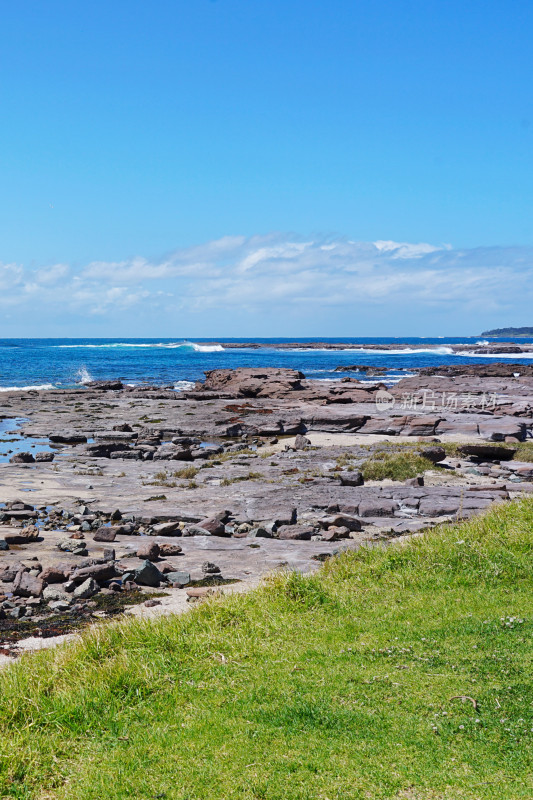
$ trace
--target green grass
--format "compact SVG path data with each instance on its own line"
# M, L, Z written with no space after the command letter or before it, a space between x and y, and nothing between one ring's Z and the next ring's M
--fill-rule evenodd
M432 462L415 452L388 452L382 451L374 453L371 458L362 463L361 468L365 480L379 480L390 479L399 481L413 478L429 469L435 469L435 465Z
M0 675L0 797L30 800L118 800L123 798L181 800L511 800L532 797L533 715L532 657L533 607L533 500L499 506L484 517L461 525L444 526L406 544L346 554L330 561L315 575L281 574L251 594L209 601L184 616L98 625L75 644L27 658Z

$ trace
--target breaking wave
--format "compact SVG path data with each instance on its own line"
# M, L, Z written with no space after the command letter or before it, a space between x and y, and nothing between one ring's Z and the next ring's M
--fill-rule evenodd
M0 386L0 392L6 392L12 391L47 390L54 389L57 387L53 384L42 384L40 385L12 386L6 387Z
M90 383L93 379L93 378L86 367L84 365L78 369L75 376L75 380L76 384L82 384L82 385Z
M177 391L187 391L193 389L196 383L190 381L184 380L180 380L175 383L173 388Z
M290 350L290 352L297 353L307 352L312 353L331 353L338 357L340 353L349 354L388 355L428 355L457 355L451 347L441 346L433 348L416 348L394 349L374 349L359 347L341 348L337 349L331 348L306 348Z
M474 358L508 359L512 360L521 359L526 359L533 360L533 351L517 353L508 353L504 352L498 353L476 353L464 351L455 353L456 356L460 356Z
M218 344L210 345L205 345L187 341L180 342L136 343L121 342L117 342L101 344L80 344L56 345L56 347L64 349L104 349L133 348L152 348L188 350L192 352L223 352L225 348Z

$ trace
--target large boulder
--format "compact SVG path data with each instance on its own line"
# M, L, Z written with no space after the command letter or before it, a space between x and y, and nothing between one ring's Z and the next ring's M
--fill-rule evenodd
M135 570L134 579L137 584L143 586L147 586L155 588L159 587L160 583L165 583L166 579L162 572L150 561L146 560L141 566Z
M512 460L517 450L511 447L505 447L481 443L479 444L469 444L461 445L457 448L460 453L466 456L470 456L482 461L505 461Z
M37 540L39 536L39 530L31 525L30 527L11 532L7 532L4 534L4 538L8 545L21 545L28 544Z
M44 583L41 578L34 576L23 570L20 570L16 576L13 585L13 594L22 597L37 597L41 596L44 588Z

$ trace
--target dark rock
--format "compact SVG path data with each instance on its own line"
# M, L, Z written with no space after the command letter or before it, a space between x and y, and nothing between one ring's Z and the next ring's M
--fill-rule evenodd
M92 381L85 384L85 388L90 389L94 389L104 391L116 390L120 390L124 388L122 381L108 381L102 380L100 381Z
M346 486L360 486L364 484L364 479L362 473L356 470L352 470L354 471L341 473L339 477L341 485Z
M350 531L361 531L361 523L359 519L345 514L337 514L317 520L320 527L326 529L330 527L345 527Z
M50 452L39 452L35 454L35 461L38 462L51 462L53 461L55 456L54 453Z
M244 535L250 538L272 538L273 534L264 527L259 526L252 529L245 533Z
M297 434L295 438L294 445L294 450L305 450L311 445L311 441L305 436L301 434Z
M135 578L134 579L138 585L148 586L156 588L159 587L160 583L166 581L164 576L152 562L146 560L134 573Z
M4 534L4 538L8 545L24 545L36 541L39 536L39 530L32 526L27 528L23 528L15 532L8 532Z
M31 453L27 452L19 452L21 453L16 453L10 457L10 463L34 463L35 461L34 457Z
M93 537L95 542L114 542L117 534L117 527L107 527L103 526L103 527L98 528Z
M225 525L217 517L202 520L197 525L207 531L211 534L217 536L225 536L230 535L226 532Z
M440 447L429 447L421 450L420 455L435 464L443 461L446 457L446 452L444 448Z
M487 444L466 444L458 446L458 451L464 455L473 457L483 461L505 461L512 460L517 449L494 446Z
M4 539L0 539L0 551L7 551L9 550L9 546L7 541Z
M424 486L424 476L422 475L415 476L417 477L407 479L403 482L405 486L414 487L420 487Z
M302 524L300 525L282 525L277 531L277 538L284 540L309 540L315 532L315 528L309 525Z
M49 435L49 439L52 443L63 444L69 444L73 445L87 442L87 438L85 435L73 432L72 433L52 434Z
M216 564L207 561L202 564L202 572L207 575L216 574L220 574L221 570Z
M108 562L100 564L94 564L90 566L77 568L71 575L71 580L78 585L83 582L88 578L92 578L100 584L115 577L116 573L115 564Z

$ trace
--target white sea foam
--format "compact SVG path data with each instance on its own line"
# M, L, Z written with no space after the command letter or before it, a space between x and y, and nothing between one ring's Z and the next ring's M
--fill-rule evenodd
M177 381L174 385L174 390L179 391L187 391L193 389L195 385L194 382L189 381L185 380L180 380L182 381Z
M89 372L85 365L82 365L78 370L75 376L75 380L76 384L87 384L91 382L93 378Z
M220 345L203 345L198 343L186 341L180 342L136 343L119 342L102 344L84 344L62 345L56 345L56 347L64 349L106 349L129 348L147 348L178 349L191 350L197 352L224 352L224 347Z
M464 352L459 352L455 353L456 356L460 356L472 358L508 359L514 360L519 359L528 359L533 360L533 351L518 353L508 353L504 352L500 353L475 353L466 351Z
M38 390L36 391L54 389L57 387L53 384L42 384L40 385L12 386L6 387L0 387L0 392L19 391Z
M443 346L439 346L434 348L421 348L389 349L371 349L362 347L338 348L340 349L326 348L311 348L293 349L288 352L299 353L305 352L310 353L329 353L333 354L337 357L342 354L391 355L417 355L421 354L440 355L455 355L451 347Z

